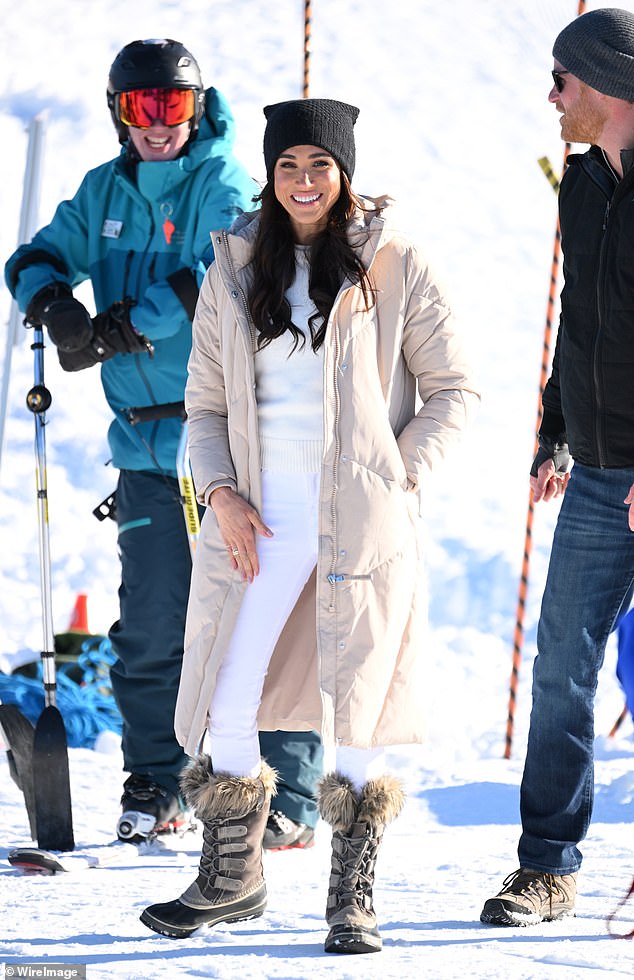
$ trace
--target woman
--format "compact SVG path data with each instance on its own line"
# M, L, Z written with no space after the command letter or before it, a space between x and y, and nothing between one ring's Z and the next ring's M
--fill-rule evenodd
M385 213L352 194L357 108L336 101L308 99L267 106L264 151L267 175L259 212L239 219L231 231L214 234L215 262L203 284L196 314L186 396L192 461L199 500L207 506L195 561L188 614L186 651L176 716L176 733L189 755L196 755L206 726L211 756L197 756L183 782L184 793L205 828L199 876L178 900L147 908L141 920L155 931L175 937L188 936L197 926L258 916L267 904L261 861L261 841L275 776L259 755L256 729L319 729L326 745L336 744L336 770L320 781L319 814L333 826L332 869L327 908L327 952L360 953L382 948L372 904L374 866L384 827L399 814L405 798L399 781L383 772L382 746L421 741L420 658L425 609L418 492L424 478L460 434L476 394L448 306L415 247L390 229ZM415 412L417 391L423 406Z

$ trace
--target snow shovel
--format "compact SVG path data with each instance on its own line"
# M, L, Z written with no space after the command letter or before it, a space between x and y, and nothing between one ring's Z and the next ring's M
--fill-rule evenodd
M34 386L27 395L26 402L35 419L35 443L39 538L40 576L42 606L43 648L41 652L44 686L45 706L36 724L33 739L33 786L36 834L39 848L46 850L71 851L74 847L67 739L62 716L56 705L55 647L52 612L45 436L46 412L51 403L51 395L44 383L43 331L41 326L34 326Z

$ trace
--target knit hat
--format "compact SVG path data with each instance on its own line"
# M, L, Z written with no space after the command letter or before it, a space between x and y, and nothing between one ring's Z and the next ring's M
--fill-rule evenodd
M554 43L553 56L563 67L592 88L606 95L634 102L634 14L619 8L602 8L581 15L561 31Z
M359 108L338 101L326 99L302 99L283 102L264 107L264 113L267 120L264 136L264 156L268 178L272 174L275 163L282 152L292 146L305 145L319 146L332 155L351 180L355 166L355 145L353 128L359 113Z

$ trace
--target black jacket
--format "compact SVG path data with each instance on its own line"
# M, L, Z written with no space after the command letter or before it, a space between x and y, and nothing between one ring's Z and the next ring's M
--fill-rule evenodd
M570 156L560 189L559 202L562 237L564 284L561 296L561 317L551 376L543 394L544 414L540 434L568 442L573 458L584 465L614 468L634 466L634 152L625 150L622 155L624 178L618 182L600 148L592 146L586 153Z

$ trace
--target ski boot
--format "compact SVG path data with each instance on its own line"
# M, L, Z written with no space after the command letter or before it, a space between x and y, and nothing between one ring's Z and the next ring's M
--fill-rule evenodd
M263 843L263 848L268 851L278 851L290 849L303 849L312 847L314 843L314 830L303 823L292 820L279 810L271 810L264 832Z
M117 824L117 838L122 841L136 844L158 835L184 830L190 823L189 817L178 798L168 790L153 781L150 777L132 773L125 782L121 799L122 813Z

